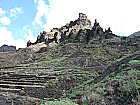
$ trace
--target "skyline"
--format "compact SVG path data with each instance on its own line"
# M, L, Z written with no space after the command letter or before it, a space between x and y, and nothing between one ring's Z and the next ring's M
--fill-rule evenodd
M140 2L139 0L119 0L115 1L111 0L81 0L83 1L77 0L25 0L0 0L0 46L4 44L12 45L16 45L18 49L19 48L26 47L26 43L28 40L35 41L37 36L40 32L44 30L49 31L50 29L58 27L59 28L69 22L74 20L78 18L78 12L82 12L86 14L93 24L95 19L97 19L97 20L104 29L110 27L114 34L116 34L122 36L127 36L135 32L140 31L140 20L139 22L140 16L138 10L140 10L139 4Z

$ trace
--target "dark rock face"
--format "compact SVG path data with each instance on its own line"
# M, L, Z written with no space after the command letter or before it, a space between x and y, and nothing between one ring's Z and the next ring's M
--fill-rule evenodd
M88 40L88 34L87 30L79 30L78 35L77 37L79 38L77 38L79 42L87 42Z
M40 33L40 36L39 34L35 43L40 43L45 41L45 36L46 32L44 31Z
M0 47L0 52L7 52L12 51L16 51L16 46L12 46L4 45Z
M136 32L130 35L129 38L140 38L140 31Z
M94 25L91 29L86 28L88 27L85 28L80 28L79 30L71 28L73 29L70 31L71 32L67 31L65 31L63 35L63 38L61 42L63 43L64 42L70 42L68 43L75 42L83 42L81 43L86 42L86 43L89 42L90 40L97 39L99 41L106 39L110 39L111 38L116 37L116 35L112 33L111 28L110 30L110 26L107 30L104 31L103 29L97 21L96 19ZM83 18L81 15L79 19L78 17L78 21L82 18ZM85 26L81 23L79 24L83 26L81 27L83 27ZM67 32L70 32L68 34L68 35L67 37ZM72 22L69 24L73 24ZM85 15L84 19L86 17Z
M30 40L27 42L27 47L31 46L32 44Z

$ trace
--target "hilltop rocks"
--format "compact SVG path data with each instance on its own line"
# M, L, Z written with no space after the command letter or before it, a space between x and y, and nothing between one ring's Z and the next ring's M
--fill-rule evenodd
M30 40L27 42L27 47L31 46L32 44Z
M16 46L12 46L4 45L0 47L0 52L7 52L12 51L16 51Z
M91 21L87 18L86 14L80 13L79 12L79 16L78 19L74 21L70 21L70 23L65 25L60 28L54 28L49 32L44 31L39 34L35 43L27 42L27 47L28 47L35 44L40 43L44 43L48 45L53 42L54 43L58 44L59 43L73 43L77 42L84 43L82 42L86 43L90 41L90 40L97 39L99 41L106 39L112 38L116 36L116 35L112 33L111 29L109 27L108 29L104 31L103 29L97 21L95 18L95 22L93 28L91 25Z
M81 27L91 28L91 21L87 18L86 14L80 13L79 14L79 18L73 22L73 21L70 22L69 27L71 27L77 25Z
M39 34L41 35L38 35L36 42L36 43L40 43L45 41L45 38L46 32L44 31Z
M105 31L105 38L107 39L112 38L117 35L113 34L110 28L110 27L106 30Z
M78 22L74 24L74 22L71 22L70 23L72 27L65 27L65 31L63 35L63 38L61 42L70 42L68 43L75 42L83 42L81 43L86 42L86 43L90 41L90 40L97 39L99 41L106 39L112 38L117 36L116 35L112 33L111 28L110 30L110 26L107 30L104 31L103 29L97 21L95 18L95 22L94 25L91 29L91 25L90 21L89 24L83 23L81 23L84 19L84 22L87 22L86 18L87 19L86 15L79 14L79 17L75 22ZM80 25L79 23L80 22ZM72 25L73 23L73 26Z

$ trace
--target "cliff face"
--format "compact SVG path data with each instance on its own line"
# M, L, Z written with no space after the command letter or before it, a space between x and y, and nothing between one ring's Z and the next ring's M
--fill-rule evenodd
M16 51L16 46L12 46L4 45L0 47L0 52L7 52L12 51Z

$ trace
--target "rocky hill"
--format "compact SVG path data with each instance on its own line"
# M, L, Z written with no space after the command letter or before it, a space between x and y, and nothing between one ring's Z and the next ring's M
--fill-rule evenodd
M140 31L134 33L128 36L131 38L140 38Z
M2 45L0 48L0 52L7 52L12 51L16 51L16 46L14 46Z
M74 43L87 43L85 44L92 43L96 43L96 45L100 43L104 44L105 43L108 41L108 45L116 45L116 47L119 46L127 45L130 46L134 46L134 44L137 46L139 46L140 42L139 38L135 37L135 38L128 37L124 37L118 36L112 33L110 26L109 28L104 30L97 21L96 18L93 26L91 26L91 21L87 18L86 14L80 13L78 19L74 21L69 21L71 22L65 25L60 28L54 28L49 32L44 31L39 34L41 35L38 35L36 42L33 43L29 41L27 43L27 47L36 50L38 50L43 47L50 46L55 46L59 44Z
M90 21L85 14L79 13L79 18L59 28L55 28L48 32L44 31L39 34L35 42L27 41L27 47L20 49L15 52L0 53L0 105L78 105L139 105L140 83L139 85L140 57L140 40L136 38L122 37L116 35L112 32L110 28L104 30L96 20L95 21L93 27Z

